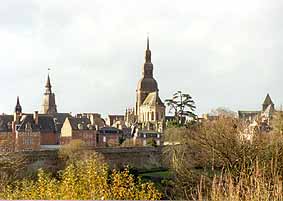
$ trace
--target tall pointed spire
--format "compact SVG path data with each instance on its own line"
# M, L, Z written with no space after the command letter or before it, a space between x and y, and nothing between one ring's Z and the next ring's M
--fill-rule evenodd
M151 52L149 48L149 36L147 36L147 46L145 60L146 63L151 63Z
M56 94L52 93L51 87L52 88L49 74L48 72L47 80L45 86L45 91L43 99L43 103L41 109L41 113L46 114L52 114L57 113L57 107L55 101L55 95Z
M268 92L262 105L263 108L262 109L264 112L268 106L271 105L271 106L274 111L274 105L273 101L272 101L270 96Z
M46 84L45 86L46 90L45 91L47 92L44 92L49 94L53 92L51 90L52 86L51 85L49 73L48 74Z
M18 95L17 97L17 102L15 108L15 112L18 113L22 113L22 108L20 104L19 97Z
M149 50L149 36L147 36L147 50Z
M52 86L51 87L50 77L48 73L47 81L45 87L47 88L51 88Z

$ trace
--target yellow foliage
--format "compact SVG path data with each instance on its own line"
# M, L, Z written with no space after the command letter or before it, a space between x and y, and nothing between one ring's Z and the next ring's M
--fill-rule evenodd
M63 170L59 174L58 178L54 178L49 174L40 169L36 180L27 180L27 179L15 182L11 185L7 186L3 192L0 192L0 199L23 199L28 200L32 199L43 200L53 200L57 199L64 200L99 200L106 199L113 200L111 199L120 200L124 199L133 200L157 200L161 198L161 193L155 188L154 184L149 182L143 183L140 178L136 181L127 168L121 172L114 170L111 172L106 164L100 163L96 156L95 156L86 160L80 160L70 164Z

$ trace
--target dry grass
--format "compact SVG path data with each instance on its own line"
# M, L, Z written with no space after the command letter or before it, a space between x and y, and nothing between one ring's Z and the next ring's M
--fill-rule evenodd
M234 119L225 118L218 121L205 123L194 128L169 130L169 138L178 140L182 139L182 145L168 147L164 154L176 176L174 182L175 190L173 199L218 200L245 200L249 201L256 200L283 200L282 194L283 160L283 136L280 134L272 133L256 136L252 143L241 141L239 137L239 132L241 129L241 123Z

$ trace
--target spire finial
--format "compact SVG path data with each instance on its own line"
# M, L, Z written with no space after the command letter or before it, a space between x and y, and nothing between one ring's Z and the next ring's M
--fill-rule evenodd
M18 113L22 113L22 108L20 104L19 97L18 95L17 97L17 103L15 108L15 112Z
M149 48L149 36L147 36L147 43L146 56L145 57L146 63L151 63L151 52Z
M47 88L51 88L51 85L49 73L48 72L47 81L45 87Z
M147 50L149 50L149 33L147 33Z

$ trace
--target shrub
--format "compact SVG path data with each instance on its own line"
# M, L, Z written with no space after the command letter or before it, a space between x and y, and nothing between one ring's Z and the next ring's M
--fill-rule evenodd
M38 175L36 180L27 179L16 181L10 185L7 186L0 194L0 199L21 199L29 200L33 199L42 200L54 200L58 199L63 200L97 200L108 199L110 200L115 199L120 200L124 199L133 200L156 200L161 198L161 194L151 182L143 182L139 179L136 181L127 168L122 171L115 171L117 170L110 171L107 165L99 162L97 155L95 155L88 159L74 161L58 174L58 178L53 177L48 173L41 170L38 171Z

